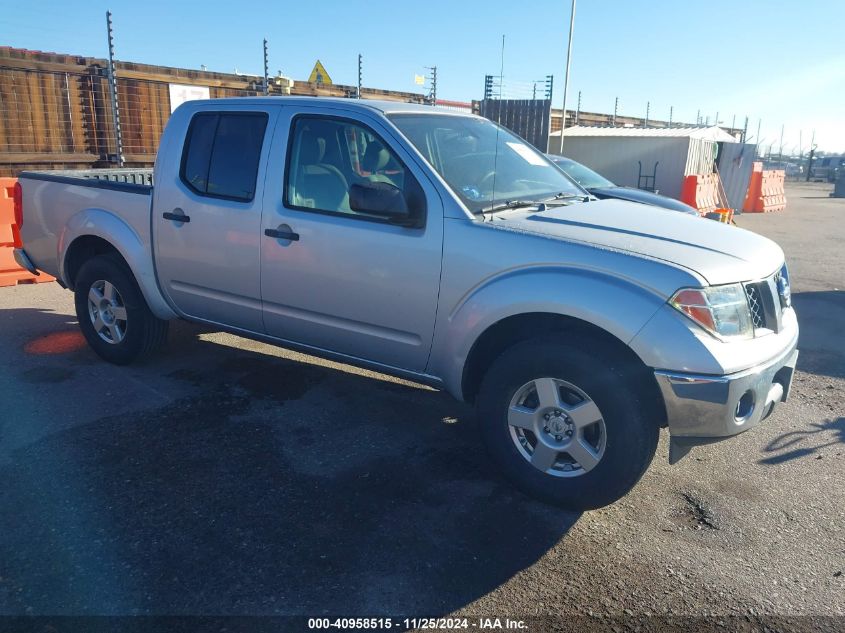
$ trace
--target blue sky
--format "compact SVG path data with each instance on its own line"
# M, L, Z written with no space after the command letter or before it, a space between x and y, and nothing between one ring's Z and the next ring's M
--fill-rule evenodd
M413 2L398 0L283 2L248 0L165 1L123 2L35 0L5 4L0 29L0 45L105 57L105 9L113 10L117 59L166 65L260 74L262 37L270 40L270 67L296 79L305 79L319 57L336 83L355 84L358 52L364 55L364 86L417 91L413 75L426 73L424 66L438 65L439 98L465 100L481 97L484 75L499 73L501 36L506 35L504 73L507 83L526 82L555 74L555 107L561 104L570 0L506 2L464 0ZM800 130L805 150L814 127L819 149L845 151L845 50L841 45L845 23L845 3L840 0L709 0L703 3L680 0L582 0L578 2L568 106L573 107L580 89L583 110L610 112L618 95L622 114L643 116L650 100L652 118L668 118L669 106L674 106L674 119L694 122L698 111L729 126L735 115L738 126L748 114L750 134L755 137L759 118L764 145L779 145L781 125L785 125L785 151L798 147Z

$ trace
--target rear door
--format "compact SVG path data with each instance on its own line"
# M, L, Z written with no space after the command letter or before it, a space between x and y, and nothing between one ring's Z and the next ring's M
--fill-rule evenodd
M257 332L263 332L260 289L260 233L264 177L272 135L279 106L209 105L201 109L177 110L174 116L186 117L179 129L188 129L185 137L160 150L161 165L157 165L152 221L157 272L162 291L183 315Z
M261 284L265 324L269 335L395 367L423 372L428 359L438 301L443 234L443 208L438 194L425 172L381 118L325 107L307 108L286 108L280 115L265 191L261 255ZM365 182L388 182L404 191L413 186L425 196L426 211L425 226L415 228L400 227L350 210L348 198L349 186ZM289 235L295 239L278 239L277 235Z

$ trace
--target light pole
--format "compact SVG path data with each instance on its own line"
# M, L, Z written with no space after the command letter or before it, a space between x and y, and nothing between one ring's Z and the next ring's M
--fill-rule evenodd
M563 92L563 98L561 118L561 138L560 151L562 155L564 139L564 131L566 120L566 105L571 63L571 57L576 5L576 0L572 0L570 22L567 56Z

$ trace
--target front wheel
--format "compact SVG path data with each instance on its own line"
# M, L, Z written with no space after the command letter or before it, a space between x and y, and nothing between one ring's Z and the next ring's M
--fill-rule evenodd
M113 364L124 365L150 354L163 345L167 336L168 322L157 318L151 312L128 266L117 256L101 255L88 260L81 268L75 281L75 306L79 325L88 343L99 356Z
M507 350L495 361L482 381L477 407L482 436L489 451L509 479L525 492L542 500L573 510L595 509L614 502L630 491L644 473L655 454L658 437L658 423L648 417L649 406L638 389L637 369L600 341L580 336L577 343L563 335L553 335L549 338L522 342Z

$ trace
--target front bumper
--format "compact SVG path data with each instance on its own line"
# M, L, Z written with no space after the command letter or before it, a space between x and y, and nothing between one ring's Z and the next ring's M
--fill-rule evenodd
M773 359L756 367L733 374L721 376L698 375L657 370L655 375L665 403L668 425L673 444L670 453L670 461L678 461L672 458L672 453L683 447L709 443L718 439L738 434L756 426L771 414L776 405L787 400L798 355L796 339L785 351Z

